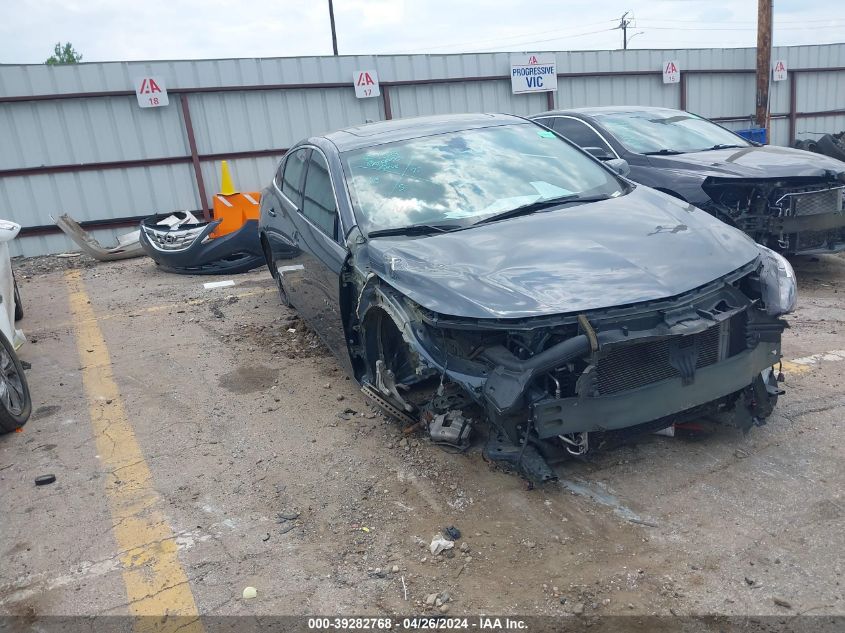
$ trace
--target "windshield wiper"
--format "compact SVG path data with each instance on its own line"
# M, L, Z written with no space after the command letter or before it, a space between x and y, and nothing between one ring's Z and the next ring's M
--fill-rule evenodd
M473 224L476 225L538 212L547 208L573 202L591 202L605 200L611 197L605 194L594 196L581 196L577 194L573 194L540 200L513 208L482 219Z
M459 226L453 224L441 225L417 224L400 227L395 227L370 231L367 235L368 238L372 238L388 236L401 236L424 235L447 232L454 229L459 228Z
M734 144L717 144L711 147L699 151L708 151L725 149L734 148L743 148L747 146L745 146Z
M686 152L677 150L665 148L661 148L663 149L652 151L642 153L645 155L673 155L682 154Z

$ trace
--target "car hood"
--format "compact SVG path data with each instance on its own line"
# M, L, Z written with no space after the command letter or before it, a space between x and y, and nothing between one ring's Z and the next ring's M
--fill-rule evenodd
M560 209L485 224L463 230L423 237L379 238L369 240L366 247L371 269L388 283L420 305L442 314L472 318L513 318L581 312L672 297L704 285L752 261L760 253L751 238L697 208L647 187L638 187L627 195L605 201L567 206Z
M666 156L648 156L649 162L656 167L684 171L689 170L700 173L702 180L707 176L748 178L817 177L827 177L845 171L845 162L820 154L784 147L768 146L750 147L696 152Z

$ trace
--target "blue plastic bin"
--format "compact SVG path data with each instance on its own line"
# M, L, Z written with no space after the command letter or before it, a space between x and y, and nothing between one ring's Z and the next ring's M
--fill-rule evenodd
M736 130L736 133L743 138L750 141L765 144L767 143L766 132L766 128L747 128L749 129Z

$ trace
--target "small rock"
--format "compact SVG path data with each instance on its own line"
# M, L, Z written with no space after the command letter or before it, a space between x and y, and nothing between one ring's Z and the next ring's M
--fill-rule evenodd
M341 401L345 399L344 398L343 394L337 394L336 399L337 401Z
M463 552L468 552L470 551L470 547L466 541L463 541L460 546L460 550Z
M243 589L242 596L244 600L254 599L257 595L257 590L253 587L249 586Z
M560 604L562 605L566 603L567 599L566 597L562 596L561 596L559 600Z
M629 608L627 609L632 609L632 611L635 607L636 606L632 603L628 603L627 607Z
M473 559L472 556L468 556L465 558L465 562L468 563L472 562Z
M440 607L440 612L445 614L446 613L448 612L450 608L448 604L442 604Z
M610 605L611 601L609 598L605 598L602 602L602 605L606 606Z
M435 606L440 607L443 603L442 599L439 596L435 601Z
M584 611L584 604L579 602L575 604L572 608L572 613L575 615L582 615Z
M773 602L778 606L782 607L786 609L792 609L792 604L787 601L778 597L773 597Z
M438 599L438 595L436 593L432 593L427 596L425 601L427 606L434 606L437 599Z
M392 574L393 572L394 574L399 573L400 570L398 565L394 565L391 570Z
M440 596L441 601L444 603L451 601L451 593L447 591L441 593Z

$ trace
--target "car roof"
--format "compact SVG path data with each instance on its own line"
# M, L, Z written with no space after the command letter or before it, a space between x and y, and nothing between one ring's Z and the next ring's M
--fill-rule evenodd
M330 141L342 152L398 141L469 129L473 129L511 124L528 123L525 119L514 115L479 113L475 114L449 114L388 120L365 124L346 128L326 134L321 137Z
M600 106L598 107L590 107L563 109L544 112L536 115L531 116L532 119L545 116L564 115L576 115L589 116L601 114L629 113L638 112L671 113L683 112L680 110L669 108L650 106Z

